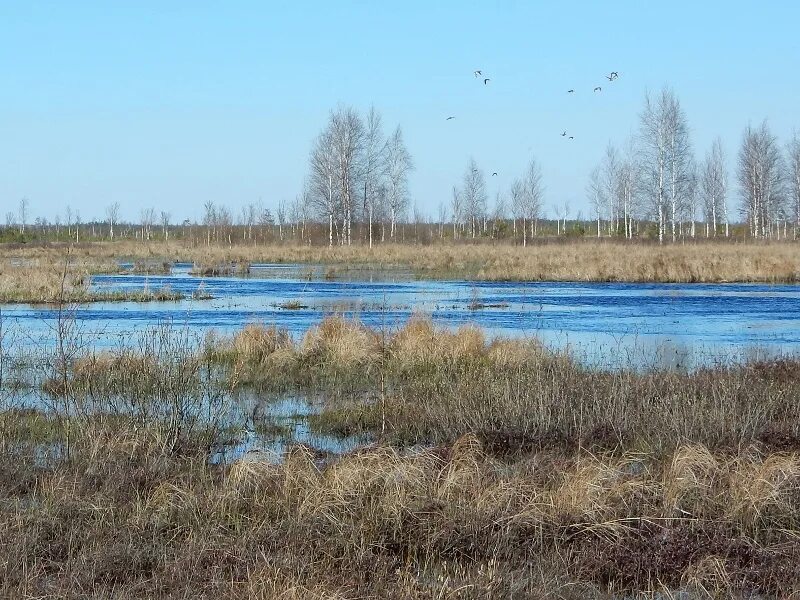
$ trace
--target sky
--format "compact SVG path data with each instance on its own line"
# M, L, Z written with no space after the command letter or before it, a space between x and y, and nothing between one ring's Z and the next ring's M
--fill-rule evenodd
M267 207L296 197L307 174L310 144L340 102L366 112L372 104L381 112L387 132L400 124L417 169L410 176L412 203L432 217L461 180L470 156L485 170L490 198L506 190L534 156L542 167L546 212L569 202L572 216L590 214L585 192L588 175L610 141L621 147L636 130L644 95L667 84L676 92L688 117L695 151L702 158L716 135L721 136L732 168L744 127L767 119L773 132L784 142L800 124L800 3L789 0L636 2L626 0L377 2L342 0L335 2L194 1L62 2L1 0L0 15L0 219L27 196L32 216L63 217L68 205L85 220L103 218L106 205L119 201L123 220L137 220L143 207L169 211L176 221L201 218L205 201L228 205L236 215L244 205L261 200ZM488 86L472 75L475 68L491 79ZM612 70L621 74L612 84L603 77ZM575 140L560 137L565 129Z

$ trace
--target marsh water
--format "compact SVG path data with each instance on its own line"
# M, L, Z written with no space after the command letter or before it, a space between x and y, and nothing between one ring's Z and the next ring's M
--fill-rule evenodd
M659 284L435 281L414 279L408 272L349 271L327 279L325 268L305 265L253 265L249 276L204 278L189 275L190 264L178 264L166 275L100 275L92 277L92 290L136 290L168 287L187 296L184 301L147 303L122 302L85 304L76 310L77 323L89 344L101 347L128 343L140 329L166 322L203 334L211 328L225 334L253 321L285 326L296 338L331 313L356 317L367 325L392 331L415 313L430 316L435 323L450 328L472 323L486 330L489 335L537 337L553 348L567 349L587 364L602 367L646 366L691 367L710 362L742 359L765 354L797 354L800 349L800 286L747 284ZM16 346L37 345L52 339L57 312L49 306L12 305L0 307L7 327L15 331ZM190 297L200 289L214 298L196 301Z

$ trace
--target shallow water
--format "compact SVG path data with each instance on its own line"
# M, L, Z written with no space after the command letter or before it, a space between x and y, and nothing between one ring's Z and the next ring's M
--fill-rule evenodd
M797 354L800 349L800 285L724 284L519 283L447 281L414 281L404 272L346 271L344 279L324 280L325 267L302 265L253 265L250 277L201 278L188 275L189 264L178 264L170 275L99 275L92 278L92 288L98 290L155 289L168 286L189 296L200 288L212 295L214 299L159 303L98 303L80 306L76 314L83 335L94 346L113 346L130 341L138 329L167 321L202 335L210 329L231 332L250 322L266 322L284 326L297 337L330 313L357 316L364 324L389 330L405 322L412 313L428 314L437 324L454 327L470 323L502 336L535 336L554 348L568 348L586 363L598 366L653 365L687 368L717 360L737 360L754 355ZM0 306L6 324L14 330L15 346L32 346L52 339L56 313L50 306ZM291 301L306 307L296 311L280 307Z
M254 394L251 398L237 398L239 406L256 403L263 403L263 411L259 419L260 427L253 427L254 423L247 423L232 441L216 449L210 457L211 463L231 463L238 460L264 460L277 463L283 461L286 452L291 446L301 444L322 455L339 455L369 443L369 439L364 436L337 437L313 432L308 424L308 417L319 412L323 406L306 396L288 395L275 399L263 399ZM271 431L265 430L263 426L271 426Z

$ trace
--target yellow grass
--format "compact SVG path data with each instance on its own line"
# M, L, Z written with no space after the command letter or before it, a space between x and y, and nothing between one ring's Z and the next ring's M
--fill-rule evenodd
M173 242L166 243L102 242L83 245L73 251L74 255L85 259L105 261L118 257L149 260L186 261L204 265L241 264L264 262L321 264L330 266L330 276L351 269L409 269L421 277L455 277L479 280L681 282L722 282L726 281L793 282L800 279L800 245L789 242L777 243L707 242L667 245L584 240L533 245L526 248L504 244L462 244L444 243L428 246L392 244L378 245L372 249L362 246L317 247L288 245L252 246L191 246ZM64 248L0 249L0 260L16 257L38 258L45 262L57 263L63 256Z

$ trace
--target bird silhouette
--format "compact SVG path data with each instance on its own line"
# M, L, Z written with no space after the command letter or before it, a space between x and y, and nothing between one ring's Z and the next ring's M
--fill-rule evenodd
M610 76L611 76L612 79L617 79L619 76L618 72L611 72Z
M493 172L492 175L493 176L497 176L498 174L497 172Z
M567 135L566 129L565 131L563 131L561 135L562 137L566 137Z
M489 78L485 78L484 81L485 86L490 80Z
M599 86L594 88L594 92L602 91L602 88Z
M447 120L451 120L456 118L453 116L449 116L445 119Z
M569 136L568 140L569 139L570 140L574 140L574 136Z
M570 89L566 92L569 93L574 93L575 90L574 89Z
M482 75L482 71L480 70L475 70L474 73L475 78L476 78L481 75Z

